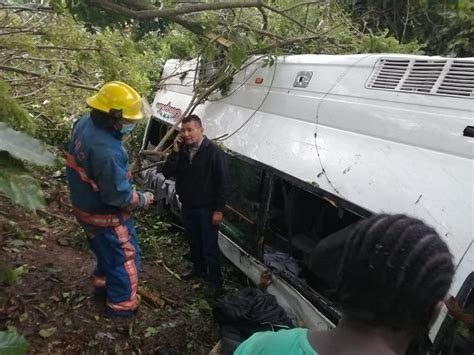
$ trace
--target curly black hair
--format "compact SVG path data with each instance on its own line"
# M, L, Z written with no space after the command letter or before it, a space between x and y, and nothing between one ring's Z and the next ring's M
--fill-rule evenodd
M337 290L338 298L345 315L352 319L374 326L385 326L395 329L426 329L432 321L437 304L444 299L452 282L454 267L451 254L447 246L434 229L428 226L420 220L400 214L396 215L381 214L358 222L346 240L338 274Z

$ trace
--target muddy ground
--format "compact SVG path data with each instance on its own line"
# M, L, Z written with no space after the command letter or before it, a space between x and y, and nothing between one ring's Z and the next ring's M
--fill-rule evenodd
M103 314L104 305L92 297L92 284L91 275L94 265L93 254L88 250L87 241L71 214L66 188L62 179L42 179L47 196L48 207L45 212L33 213L23 209L0 197L0 266L3 273L7 270L12 276L0 284L0 330L13 329L24 335L29 343L29 353L106 354L151 354L207 354L219 338L219 327L212 317L212 307L215 300L209 295L204 281L180 281L172 273L179 274L190 265L185 256L187 249L186 242L179 228L157 217L153 211L139 214L136 218L143 252L143 272L141 276L141 286L150 297L145 297L137 317L130 321L107 319ZM231 265L225 266L227 292L237 289L245 280Z

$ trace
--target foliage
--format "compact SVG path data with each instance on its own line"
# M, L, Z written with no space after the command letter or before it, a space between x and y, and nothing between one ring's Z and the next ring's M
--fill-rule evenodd
M21 355L26 353L28 349L29 345L25 337L19 334L15 331L9 331L0 331L0 354L9 355Z
M41 142L32 138L24 133L18 132L8 127L6 123L0 122L0 192L15 202L23 206L33 210L44 207L44 199L38 182L28 174L27 170L22 161L25 160L38 165L52 165L54 161L54 156L44 148Z
M58 14L50 11L24 11L2 10L0 17L2 25L0 32L0 45L4 59L0 68L0 74L9 87L1 91L8 91L8 95L2 95L6 103L4 110L8 112L14 109L13 103L19 103L30 115L30 119L37 125L36 136L50 144L62 147L69 136L72 121L86 110L85 98L93 93L102 83L112 80L121 80L136 88L147 97L160 72L159 68L162 63L160 56L156 54L157 38L149 35L138 41L125 29L99 28L93 33L86 31L82 23L78 23L66 12Z
M378 35L374 35L370 34L362 38L359 43L358 48L359 53L402 53L423 54L421 47L417 42L410 42L406 44L400 44L398 40L392 36L389 35L388 30L386 30Z
M177 236L176 231L172 231L172 225L168 223L164 217L157 218L155 212L151 213L149 212L145 213L142 213L139 221L136 222L139 224L140 239L140 243L142 247L144 259L158 260L164 257L163 251L169 249L170 245L175 243Z
M85 0L54 0L50 3L54 6L55 10L63 13L66 9L75 16L83 20L85 28L92 33L100 32L98 28L103 29L108 28L121 31L130 31L132 34L134 39L140 39L148 33L153 32L161 34L166 32L168 21L162 19L134 20L127 16L111 14L103 10L92 7Z
M0 151L4 151L8 152L17 159L25 160L33 163L37 165L41 165L46 166L54 164L54 157L44 146L40 141L34 139L23 133L14 130L10 128L4 123L0 123Z
M14 269L13 269L9 267L0 265L0 284L2 284L11 285L15 283L18 278L19 277L23 274L27 272L27 271L24 265L21 266ZM1 350L1 345L0 348Z
M27 111L13 98L8 94L9 88L7 84L4 81L0 80L0 121L6 122L15 129L27 132L31 134L35 132L36 126L32 119L29 115Z
M400 1L394 0L338 0L346 9L352 13L353 20L371 32L376 34L388 29L388 33L393 36L401 43L406 43L410 41L416 41L424 45L424 51L429 55L474 56L474 3L470 0L445 0L441 1L423 0Z
M4 152L0 152L0 193L8 197L14 202L32 210L41 209L45 206L44 196L43 195L39 184L32 176L28 174L23 164L12 158Z

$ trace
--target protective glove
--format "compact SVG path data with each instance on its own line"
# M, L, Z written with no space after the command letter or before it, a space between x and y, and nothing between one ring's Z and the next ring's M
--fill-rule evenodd
M143 206L144 208L148 208L153 204L154 200L154 194L148 191L143 193L144 202Z

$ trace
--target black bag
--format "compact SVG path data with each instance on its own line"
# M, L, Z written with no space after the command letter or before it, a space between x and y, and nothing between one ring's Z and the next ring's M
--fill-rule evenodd
M274 296L255 288L245 288L235 293L227 295L219 299L216 306L213 311L214 316L221 328L221 350L222 354L232 354L239 344L251 336L255 332L294 328L294 325L282 307L277 302Z

